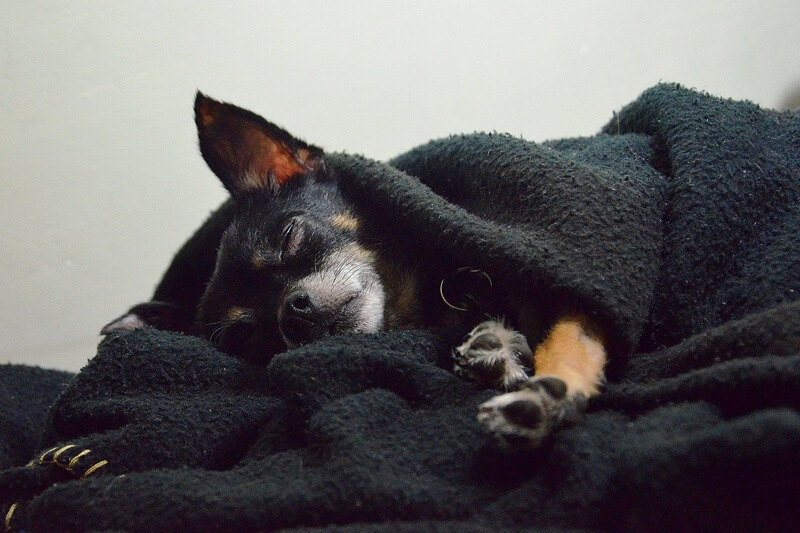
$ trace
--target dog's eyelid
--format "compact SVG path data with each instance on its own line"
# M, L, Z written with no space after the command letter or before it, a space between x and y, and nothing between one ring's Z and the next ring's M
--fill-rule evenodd
M219 335L219 344L228 346L230 349L242 344L250 338L255 331L255 322L251 315L236 320L226 325Z
M303 239L304 231L301 217L295 216L287 221L281 233L280 260L293 255L297 252Z
M289 234L293 229L296 224L296 220L295 218L291 218L285 225L283 229L282 230L282 242L287 238Z

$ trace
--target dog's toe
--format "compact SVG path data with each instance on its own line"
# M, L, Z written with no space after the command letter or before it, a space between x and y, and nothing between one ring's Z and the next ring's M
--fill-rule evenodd
M546 400L543 395L530 391L524 390L503 394L491 399L480 406L477 418L484 426L504 444L517 448L520 444L528 446L537 446L549 433L547 410L544 404Z
M547 376L532 378L525 382L520 390L496 396L479 407L478 420L505 445L515 448L522 446L533 447L539 446L554 429L565 423L573 423L579 420L585 407L585 399L582 395L568 396L566 384L559 378Z
M487 321L479 325L468 334L463 344L457 347L453 353L455 361L454 370L457 375L504 390L513 390L527 379L526 363L532 360L532 353L523 335L507 328L502 323L495 321Z
M533 377L525 384L524 388L535 392L540 390L545 392L555 400L562 400L566 398L567 394L567 386L565 382L559 378L551 376L544 376L542 377Z

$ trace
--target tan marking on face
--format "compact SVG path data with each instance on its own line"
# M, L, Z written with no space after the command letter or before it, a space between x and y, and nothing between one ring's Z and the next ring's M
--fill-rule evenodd
M251 264L256 270L261 269L265 267L267 263L261 252L257 250L252 254L251 259Z
M376 267L385 286L386 294L386 315L385 320L387 329L418 327L420 323L420 318L418 280L418 272L414 269L405 268L401 263L378 256L376 263Z
M244 308L238 307L231 307L227 312L225 316L225 320L232 322L236 321L240 319L248 314L248 310Z
M418 287L416 277L410 272L395 272L396 277L389 283L393 286L393 292L387 306L390 310L390 314L393 321L399 325L406 324L414 325L418 322L419 310L419 302Z
M359 225L358 219L349 211L344 211L346 212L336 214L330 218L330 221L336 228L347 231L354 231L358 229Z

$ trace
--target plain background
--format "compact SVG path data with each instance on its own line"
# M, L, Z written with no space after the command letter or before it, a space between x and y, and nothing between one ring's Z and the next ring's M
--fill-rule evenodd
M658 81L674 81L715 94L778 108L789 106L800 84L800 2L794 0L515 2L167 2L153 0L124 2L0 1L0 360L77 371L95 352L100 326L149 296L175 250L226 196L198 154L191 107L196 89L253 110L323 148L385 159L435 137L470 131L504 131L536 141L594 134L622 107Z

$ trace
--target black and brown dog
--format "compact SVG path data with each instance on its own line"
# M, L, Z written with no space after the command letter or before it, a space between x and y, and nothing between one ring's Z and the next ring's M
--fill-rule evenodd
M215 270L190 321L176 319L171 329L204 336L227 353L254 361L331 335L452 324L455 314L447 311L432 313L425 306L424 281L432 277L424 265L409 263L372 235L340 192L335 175L326 168L324 151L296 138L252 112L197 94L195 116L202 156L234 198L235 214L219 245ZM557 426L580 415L587 398L599 392L606 360L603 331L575 308L549 310L545 315L528 303L509 298L501 304L503 319L478 323L454 351L455 373L505 391L479 407L478 419L506 442L537 444ZM164 304L148 301L104 327L104 335L118 329L133 329L153 323L148 319L154 309L163 314ZM527 340L536 344L532 351Z

